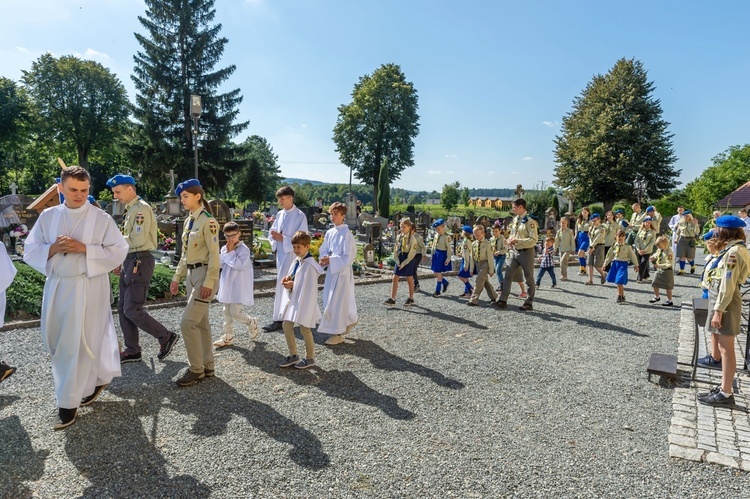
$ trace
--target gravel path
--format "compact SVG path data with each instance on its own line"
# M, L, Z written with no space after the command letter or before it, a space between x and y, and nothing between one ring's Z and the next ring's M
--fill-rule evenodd
M243 333L232 347L217 352L217 377L180 390L172 381L187 365L182 342L166 362L156 361L157 343L147 335L142 339L145 362L123 366L123 372L95 404L80 411L79 422L64 432L51 431L56 413L49 362L41 347L39 328L0 332L0 357L20 370L0 387L0 497L45 497L246 496L269 497L505 497L741 497L750 489L750 475L716 466L667 458L672 392L669 384L647 383L645 367L650 352L674 353L677 348L679 309L647 305L651 287L632 283L627 289L628 304L617 305L613 286L584 286L580 276L552 291L546 279L531 314L516 310L522 300L511 298L507 312L489 308L485 297L475 309L458 300L459 280L452 278L448 296L435 299L421 292L412 308L382 306L389 284L357 286L360 323L346 344L327 348L316 334L318 369L299 372L274 367L287 352L282 333L262 333L254 343ZM676 303L696 295L697 276L677 277ZM153 314L172 328L178 328L181 308L155 310ZM272 298L259 298L253 312L265 323L272 308ZM220 334L221 307L214 303L210 316L216 335ZM404 303L405 291L403 284L397 302ZM433 281L425 280L422 289L430 289Z

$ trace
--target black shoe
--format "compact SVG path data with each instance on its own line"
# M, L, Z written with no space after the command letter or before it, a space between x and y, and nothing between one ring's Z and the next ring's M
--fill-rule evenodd
M724 407L729 406L735 406L735 400L733 394L731 394L728 396L724 396L719 388L719 390L703 398L698 398L699 402L705 405Z
M208 378L211 377L215 377L215 369L211 369L207 368L204 367L204 377Z
M532 303L523 303L519 308L519 310L524 311L534 310L533 309Z
M620 303L624 301L624 297L618 295L616 301L618 303Z
M298 356L299 355L290 355L292 356L288 356L281 362L278 365L279 368L286 368L291 367L298 363L300 360Z
M717 386L708 392L697 393L697 398L698 400L707 398L721 391L721 387Z
M0 362L0 381L2 381L6 379L16 372L16 368L8 365L4 362Z
M507 309L507 302L505 301L499 300L495 302L493 302L493 305L500 309Z
M273 332L278 331L282 329L283 321L275 321L261 328L265 332Z
M176 382L180 387L186 387L191 385L205 378L205 372L197 373L193 372L188 369Z
M709 354L704 357L697 359L697 365L703 367L708 367L712 368L721 369L722 367L722 361L715 359ZM713 392L708 393L703 395L708 395ZM721 388L716 388L719 389Z
M442 292L445 293L447 291L449 284L449 282L447 281L443 284L442 288Z
M141 353L130 354L126 354L122 352L120 354L120 360L121 364L139 362L143 359Z
M649 303L655 303L660 301L660 297L656 297L656 296L649 300Z
M695 274L696 268L695 266L691 266L690 273L691 274Z
M417 292L421 291L420 290L420 286L418 285L417 285L414 287L414 291Z
M669 300L668 300L663 303L660 305L665 307L669 307L673 306L673 302Z
M59 408L58 413L61 422L53 425L53 430L60 430L68 427L75 423L77 415L77 409L71 409Z
M466 303L467 306L471 306L475 307L478 306L478 303L472 302L470 301Z
M395 300L391 298L388 298L388 299L384 301L384 305L395 305Z
M88 396L84 397L81 402L79 406L83 407L87 406L93 403L106 388L107 388L108 384L96 386L94 392Z
M409 298L404 302L404 306L410 306L414 305L414 300L413 298Z
M434 297L438 297L442 294L439 292L435 292L431 295Z
M162 360L166 358L170 354L173 347L175 343L179 340L179 336L175 333L171 333L171 334L166 343L160 346L160 350L157 356L158 360Z

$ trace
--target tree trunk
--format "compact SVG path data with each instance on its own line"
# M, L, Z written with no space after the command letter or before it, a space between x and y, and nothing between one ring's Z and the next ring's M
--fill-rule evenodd
M611 211L614 204L614 201L612 200L605 200L603 203L604 212L607 213L605 212Z

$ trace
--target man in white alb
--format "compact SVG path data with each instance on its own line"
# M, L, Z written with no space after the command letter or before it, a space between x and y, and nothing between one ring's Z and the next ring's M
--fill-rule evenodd
M121 375L118 345L110 305L110 284L108 273L123 263L128 250L128 245L111 217L105 212L88 203L90 174L80 166L64 168L58 188L65 198L64 203L44 210L26 239L24 261L47 277L44 289L41 324L42 338L45 349L50 354L60 422L52 428L59 429L66 428L75 422L78 407L92 404L114 377Z

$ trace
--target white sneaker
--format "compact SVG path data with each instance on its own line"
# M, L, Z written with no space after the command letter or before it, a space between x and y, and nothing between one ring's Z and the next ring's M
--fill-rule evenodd
M348 325L343 335L347 335L351 333L356 326L357 324L357 322L354 323L349 325Z
M228 337L224 334L220 339L214 342L213 343L214 346L221 347L229 346L233 344L233 337Z
M248 318L250 322L248 325L249 332L251 340L255 340L257 338L259 331L257 318L249 316L248 317Z
M344 342L343 336L341 334L337 335L332 336L327 340L325 342L326 345L336 345L340 344Z

